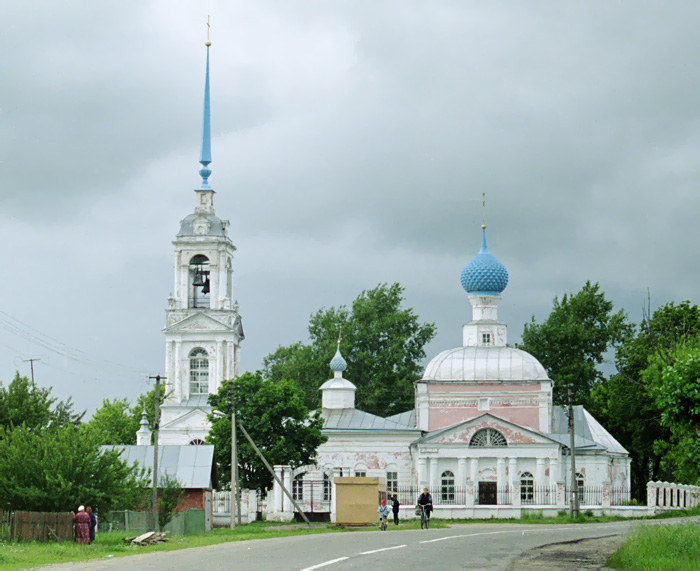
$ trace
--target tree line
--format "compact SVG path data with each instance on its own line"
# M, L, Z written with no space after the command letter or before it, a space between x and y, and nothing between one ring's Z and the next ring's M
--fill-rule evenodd
M641 500L648 479L665 479L700 484L700 309L690 302L668 303L652 312L648 310L640 324L632 324L624 311L615 309L597 284L587 283L577 292L554 299L552 310L541 323L533 319L526 324L518 347L534 355L544 366L554 383L554 403L563 404L570 386L575 403L584 405L631 454L633 492ZM264 359L261 369L224 382L217 393L210 396L212 429L206 441L214 445L220 488L230 481L231 393L238 417L272 464L288 464L296 467L314 463L317 447L323 442L319 386L332 375L329 366L340 334L342 352L349 365L348 376L357 387L357 408L385 417L413 408L413 383L421 377L426 345L437 333L434 323L422 323L412 309L404 307L403 287L388 283L360 293L350 306L323 308L309 316L308 341L279 347ZM20 509L65 509L68 498L91 498L92 503L121 508L133 505L149 484L147 474L123 464L116 455L96 453L102 444L133 444L144 409L152 430L156 395L154 389L140 396L132 407L127 399L105 399L87 423L74 411L71 401L56 402L48 389L32 388L26 378L17 375L7 388L0 386L0 505ZM239 470L243 487L269 490L273 480L245 440L239 442ZM16 471L25 475L8 476Z

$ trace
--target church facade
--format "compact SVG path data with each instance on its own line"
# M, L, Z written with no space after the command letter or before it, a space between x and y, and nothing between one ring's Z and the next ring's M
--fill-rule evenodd
M415 405L411 410L384 419L354 408L355 385L344 377L347 365L339 350L329 365L335 376L321 386L324 432L329 439L319 448L316 465L297 468L277 466L278 474L305 510L324 505L332 513L333 479L344 476L376 477L386 482L388 493L397 495L402 504L413 506L421 489L429 488L438 514L444 517L478 517L479 510L488 509L507 516L523 506L564 508L571 484L567 409L552 404L552 382L543 366L530 354L507 346L507 327L498 319L498 306L509 279L505 267L488 251L484 225L480 251L462 270L461 281L472 307L472 320L462 327L462 346L442 351L427 364L421 379L415 383ZM627 451L580 405L574 409L576 468L579 499L583 506L619 505L629 498L630 460ZM292 505L276 486L268 500L268 517L282 519L291 517ZM305 481L320 483L308 486Z
M235 247L228 235L229 222L216 217L214 206L214 191L209 184L211 156L209 76L209 43L207 42L203 130L200 163L201 184L195 191L197 199L193 213L183 218L174 243L174 287L166 308L165 343L165 400L161 408L161 416L159 443L173 445L202 444L211 427L207 417L212 409L207 403L208 395L218 392L223 380L239 375L239 354L244 335L238 305L234 300L233 265Z

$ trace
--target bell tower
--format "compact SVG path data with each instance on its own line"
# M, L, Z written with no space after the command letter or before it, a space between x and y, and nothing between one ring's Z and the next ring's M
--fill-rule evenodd
M223 380L239 375L239 351L244 335L237 304L234 300L233 273L234 245L228 235L229 222L216 217L214 206L214 191L209 184L211 156L209 60L210 43L207 38L207 48L202 139L200 158L201 183L195 190L197 197L194 212L181 220L180 229L174 241L174 289L168 300L164 332L166 339L165 365L166 375L166 399L161 408L162 415L159 442L163 444L198 444L203 442L211 427L206 416L212 411L207 403L208 395L218 392Z

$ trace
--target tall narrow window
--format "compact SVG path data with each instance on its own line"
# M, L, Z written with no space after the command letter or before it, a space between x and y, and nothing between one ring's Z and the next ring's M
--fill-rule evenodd
M440 495L442 503L451 504L455 502L455 478L453 472L449 471L444 471L441 476L441 493Z
M197 395L208 394L208 383L209 371L208 354L203 348L196 348L189 354L190 368L190 395Z
M303 500L303 474L299 474L293 478L292 483L292 496L295 501L299 501Z
M521 486L521 502L531 504L534 500L534 478L532 474L528 472L524 472L521 476L520 482Z
M483 333L482 336L482 344L485 345L490 345L491 343L491 333Z
M328 474L324 473L323 476L323 501L329 501L331 497L331 485L330 478Z
M387 486L387 491L390 492L394 492L394 493L398 492L398 472L386 472Z
M576 473L577 490L579 502L580 504L584 502L584 486L585 480L584 476L580 473Z

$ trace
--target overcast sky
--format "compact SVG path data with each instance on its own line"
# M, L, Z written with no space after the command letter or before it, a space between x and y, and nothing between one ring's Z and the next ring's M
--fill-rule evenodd
M134 397L148 389L145 377L164 368L164 310L172 285L172 244L182 218L193 211L198 176L207 14L211 14L212 177L217 215L231 221L230 236L236 245L235 286L246 335L242 348L242 370L255 370L274 348L305 338L309 314L322 306L349 304L361 290L397 280L405 287L406 304L439 327L428 356L461 344L461 324L470 319L469 303L458 281L461 268L480 248L481 192L486 192L489 248L511 273L500 309L512 342L519 340L525 320L547 316L553 297L579 289L586 280L598 281L608 297L636 321L649 288L653 306L699 297L700 2L673 2L259 1L240 2L48 1L9 0L0 4L0 256L4 264L0 289L0 380L7 384L16 369L27 375L33 357L38 384L92 411L104 398Z

